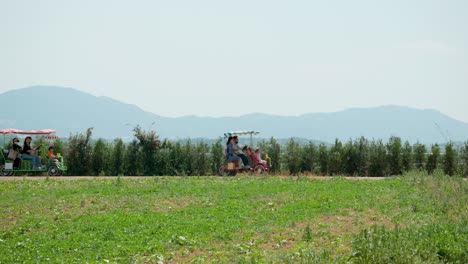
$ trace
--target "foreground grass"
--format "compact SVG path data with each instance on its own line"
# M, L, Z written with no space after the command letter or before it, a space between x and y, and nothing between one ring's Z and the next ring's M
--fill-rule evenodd
M211 177L156 177L152 179L135 179L59 181L58 180L0 182L0 263L44 262L51 263L160 263L172 262L217 263L233 262L288 263L347 262L368 263L467 262L468 228L468 183L460 178L421 175L413 172L403 177L377 181L351 181L338 178L327 180L316 180L296 178L266 178L244 177L227 178Z

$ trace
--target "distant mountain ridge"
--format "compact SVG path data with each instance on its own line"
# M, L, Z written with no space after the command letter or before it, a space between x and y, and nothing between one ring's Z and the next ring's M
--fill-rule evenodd
M435 110L427 109L423 110L399 106L385 106L370 108L354 108L332 113L310 113L297 116L280 116L258 113L249 114L238 117L208 117L188 116L172 118L160 116L143 110L134 105L123 103L108 97L98 97L70 88L47 86L35 86L10 91L0 94L0 104L3 109L0 113L0 128L36 129L49 128L56 129L59 135L67 137L72 133L82 133L89 127L94 127L94 137L131 139L133 134L132 129L138 124L144 129L155 129L162 138L176 139L185 138L217 138L222 136L224 132L236 130L259 130L261 138L286 138L295 137L328 142L332 142L337 138L341 140L353 139L361 136L385 140L392 136L398 136L405 140L426 143L445 142L446 138L455 141L468 141L468 124L449 117Z

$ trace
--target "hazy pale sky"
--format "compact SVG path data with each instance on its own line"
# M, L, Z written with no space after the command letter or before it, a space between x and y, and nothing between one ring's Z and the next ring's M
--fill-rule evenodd
M285 115L296 115L312 112L331 112L353 107L367 107L392 104L421 108L432 108L468 123L468 0L336 0L318 1L308 0L274 1L172 0L168 1L138 0L127 1L107 0L0 0L0 92L35 85L51 85L71 87L99 96L108 96L127 103L135 104L148 111L165 116L197 115L210 116L235 116L255 112Z

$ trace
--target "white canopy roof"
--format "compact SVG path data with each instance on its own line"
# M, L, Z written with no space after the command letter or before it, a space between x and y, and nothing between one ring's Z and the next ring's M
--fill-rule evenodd
M255 131L233 131L225 133L224 132L224 136L227 138L228 137L237 136L246 135L250 135L250 136L259 134L261 132Z

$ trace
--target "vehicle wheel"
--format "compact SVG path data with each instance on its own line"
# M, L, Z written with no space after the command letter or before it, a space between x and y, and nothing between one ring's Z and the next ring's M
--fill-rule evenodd
M226 174L229 176L236 176L237 172L235 171L231 171Z
M264 166L260 164L259 164L255 166L254 168L254 172L256 175L260 175L259 176L264 174L266 170Z
M10 176L14 175L14 171L7 171L6 172L5 167L4 165L0 165L0 176Z
M63 171L61 170L60 169L57 176L63 176Z
M0 165L0 176L8 176L8 173L10 172L5 171L5 169L4 165Z
M60 170L56 167L58 166L53 165L49 167L48 170L48 175L51 176L59 176L60 172Z
M226 165L221 165L219 169L218 170L218 175L221 176L225 176L226 174L226 170L225 172L226 168Z

